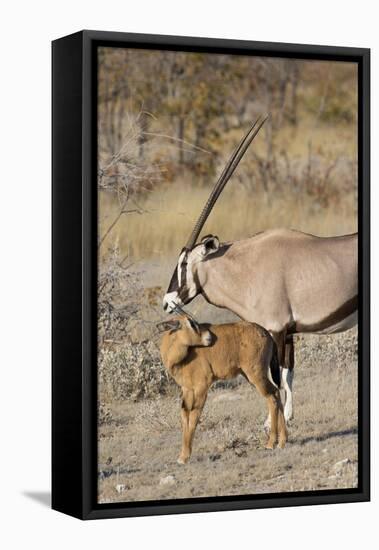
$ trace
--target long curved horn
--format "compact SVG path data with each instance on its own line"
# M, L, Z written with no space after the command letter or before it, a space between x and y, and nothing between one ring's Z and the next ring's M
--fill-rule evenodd
M192 319L197 325L199 324L197 320L195 318L190 312L186 311L180 306L178 304L174 304L174 311L179 314L186 316Z
M265 115L258 118L250 128L248 132L238 145L230 158L214 187L203 209L185 246L186 249L192 249L201 231L219 196L235 170L249 146L269 116Z

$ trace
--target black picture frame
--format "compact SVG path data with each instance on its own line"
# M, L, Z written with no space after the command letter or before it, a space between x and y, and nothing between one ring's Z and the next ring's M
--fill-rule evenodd
M53 110L52 135L53 224L52 357L52 508L82 519L87 519L291 506L368 501L370 497L370 49L169 36L93 31L82 31L52 42L52 78ZM312 492L288 493L107 504L97 504L97 362L96 288L97 282L97 184L96 180L97 130L97 46L110 46L253 55L358 62L359 94L358 132L359 176L358 222L359 228L359 435L359 486L355 489L323 490Z

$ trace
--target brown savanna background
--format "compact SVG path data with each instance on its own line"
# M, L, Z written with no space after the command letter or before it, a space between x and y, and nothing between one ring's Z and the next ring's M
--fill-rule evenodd
M180 445L180 391L168 378L158 355L160 335L154 325L164 318L161 301L180 252L217 177L237 143L257 116L267 111L271 115L228 184L204 228L204 233L216 233L222 241L244 238L272 227L289 227L320 235L337 235L357 231L357 68L355 64L270 58L108 48L99 49L98 112L99 266L98 310L99 314L99 502L125 501L353 487L357 485L357 330L335 336L321 337L306 335L297 337L294 392L295 416L289 427L289 442L285 450L266 451L262 445L265 436L262 427L266 413L264 401L242 380L217 384L211 393L195 437L193 456L187 467L175 464ZM236 318L231 313L209 306L198 296L188 308L202 321L221 322Z

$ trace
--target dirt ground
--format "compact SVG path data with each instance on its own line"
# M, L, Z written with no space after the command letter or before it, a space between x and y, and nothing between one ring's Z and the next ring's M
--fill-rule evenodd
M99 447L98 498L100 503L229 495L235 495L357 487L358 448L357 443L357 333L354 329L344 334L325 337L301 336L296 339L296 365L294 387L294 418L289 427L289 440L284 450L276 449L272 451L264 449L265 436L263 425L266 415L265 402L246 381L238 380L234 387L220 388L211 391L196 432L191 460L186 466L176 464L181 442L180 419L180 391L178 387L176 395L135 402L127 400L107 404L110 412L109 419L99 426Z

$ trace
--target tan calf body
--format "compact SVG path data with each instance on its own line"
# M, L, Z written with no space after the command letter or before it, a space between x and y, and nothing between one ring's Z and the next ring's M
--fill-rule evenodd
M218 325L198 324L188 317L180 316L167 324L171 329L164 333L161 344L161 355L163 363L170 374L181 388L183 394L181 413L183 435L181 452L177 462L186 463L190 458L195 429L206 399L209 388L214 381L230 379L242 374L266 399L271 420L271 427L266 447L272 449L279 438L279 447L284 447L287 439L287 432L278 388L271 382L268 376L269 367L277 370L273 373L278 382L280 377L275 344L269 333L258 325L246 322Z

